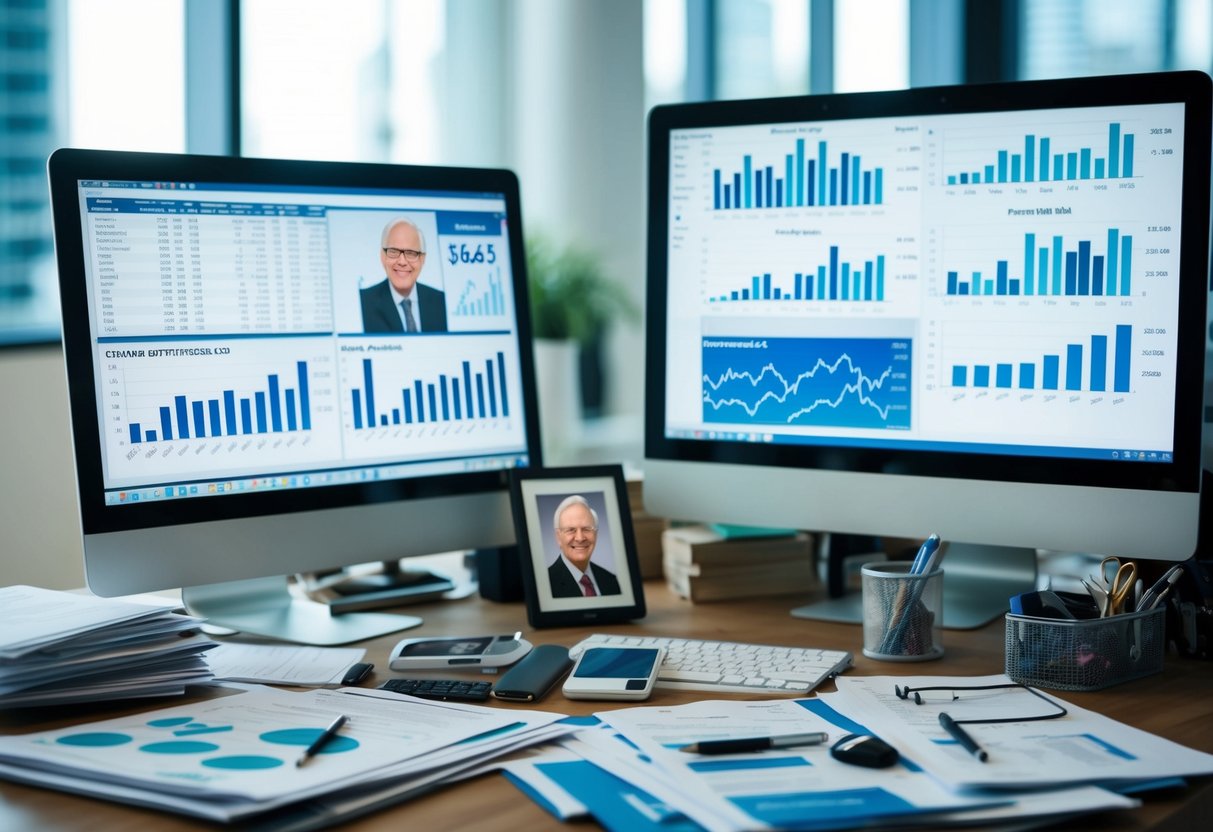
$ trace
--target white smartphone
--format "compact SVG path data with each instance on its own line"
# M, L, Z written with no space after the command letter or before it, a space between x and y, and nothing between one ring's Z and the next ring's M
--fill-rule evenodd
M569 699L599 699L642 700L650 696L665 655L665 647L589 647L577 657L576 664L562 687L563 694Z
M512 635L465 636L438 638L413 638L401 640L394 648L389 659L389 669L397 671L405 671L429 669L462 669L495 668L512 664L526 655L532 648L532 644L516 633Z

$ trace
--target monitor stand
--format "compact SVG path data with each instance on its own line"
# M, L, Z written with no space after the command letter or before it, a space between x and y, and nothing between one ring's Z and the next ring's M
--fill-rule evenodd
M187 611L206 620L208 624L249 634L303 644L326 646L355 642L418 626L423 622L420 617L366 612L336 615L328 605L293 595L286 577L279 576L182 588L182 598Z
M945 552L942 626L947 629L973 629L989 623L1009 610L1009 600L1013 595L1036 590L1037 552L1032 548L991 546L975 544L949 543ZM847 592L841 582L829 580L830 595L828 599L790 610L793 617L847 623L862 623L862 594L855 591ZM835 555L829 551L829 575L841 571L841 566L833 563Z

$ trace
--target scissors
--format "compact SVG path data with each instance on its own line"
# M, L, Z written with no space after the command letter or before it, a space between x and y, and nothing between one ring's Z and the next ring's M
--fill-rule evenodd
M1132 560L1122 563L1118 557L1107 557L1102 560L1100 570L1100 582L1108 595L1101 612L1101 617L1106 617L1124 612L1127 601L1137 582L1137 566Z

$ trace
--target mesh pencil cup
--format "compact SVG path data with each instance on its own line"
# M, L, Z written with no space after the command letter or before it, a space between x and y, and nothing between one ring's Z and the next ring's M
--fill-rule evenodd
M911 563L878 562L865 565L861 568L863 611L863 654L869 658L894 661L922 661L941 657L944 652L940 637L942 625L942 596L944 572L941 568L925 574L910 574Z

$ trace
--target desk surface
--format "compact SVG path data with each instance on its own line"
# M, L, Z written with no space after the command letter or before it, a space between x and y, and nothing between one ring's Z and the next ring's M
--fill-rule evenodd
M861 656L862 633L859 626L793 619L787 612L807 599L798 597L693 605L671 595L660 581L645 584L649 615L635 624L600 627L600 631L846 649L856 656L852 675L892 675L910 673L978 675L1003 672L1003 621L974 631L944 631L945 656L936 662L908 665L877 662ZM1062 693L1065 699L1128 724L1213 754L1213 663L1169 657L1163 673L1094 693ZM347 823L340 828L363 831L401 828L498 832L503 829L567 829L498 775L487 775ZM155 830L167 832L216 828L187 818L0 781L0 830ZM373 687L393 675L385 671L388 652L400 637L522 631L535 643L575 644L588 632L577 627L531 631L522 603L500 604L476 598L407 608L426 619L420 628L367 642L368 656L377 670L363 685ZM1148 797L1143 808L1067 823L1065 827L1119 832L1142 829L1190 829L1204 826L1213 809L1213 778L1202 778L1184 790ZM44 729L146 709L147 704L49 713L21 712L0 714L0 732L13 733ZM628 705L623 703L577 702L564 699L557 690L538 705L546 710L579 715ZM680 704L704 698L701 693L657 690L649 704ZM520 707L497 703L494 707Z

